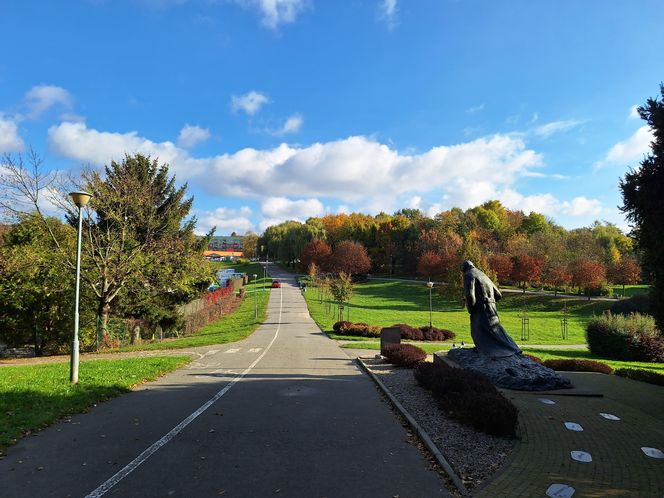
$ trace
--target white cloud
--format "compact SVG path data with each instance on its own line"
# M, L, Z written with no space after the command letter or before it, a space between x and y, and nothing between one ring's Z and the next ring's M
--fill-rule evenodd
M538 112L534 112L531 118L531 123L534 123L538 121L539 119L539 114Z
M398 25L398 13L397 0L382 0L379 5L380 18L385 21L385 22L389 30L396 28Z
M268 226L288 220L292 220L305 221L308 217L320 216L325 213L325 209L322 203L317 199L313 198L298 200L291 200L285 197L270 197L262 202L261 209L264 219L261 224L262 230Z
M194 214L196 215L197 219L196 233L200 235L206 234L212 227L216 227L216 235L225 235L234 232L241 234L251 231L255 231L254 223L251 221L252 211L249 207L245 206L238 209L228 208L217 208L211 211L207 211L195 210Z
M548 138L554 134L568 131L582 124L582 121L571 119L573 120L564 120L551 122L537 127L533 130L534 134L543 138Z
M24 143L18 132L18 128L16 122L8 118L4 118L2 114L0 114L0 153L19 151L24 148Z
M232 96L231 105L233 111L238 111L240 110L251 116L257 113L263 105L269 102L269 98L265 95L255 91L251 91L246 94L239 96Z
M59 105L66 109L72 109L72 98L68 91L61 87L52 85L38 85L30 89L25 96L25 100L28 111L27 117L30 119L36 119L50 108Z
M595 169L608 165L613 164L627 165L639 161L650 149L650 144L654 139L652 131L648 125L644 125L635 131L633 135L623 142L619 142L611 147L603 159L594 164Z
M485 105L483 102L482 104L468 108L467 110L466 108L466 113L470 114L474 114L480 112L485 109Z
M630 109L628 116L628 119L640 119L640 116L637 109L638 109L639 106L637 105L633 105Z
M585 216L598 216L602 213L603 209L602 203L596 199L589 199L583 196L573 198L572 201L566 201L562 203L561 210L562 214L578 217Z
M209 139L210 135L209 129L187 124L181 129L176 143L181 147L186 148L192 148L198 144Z
M235 0L236 3L246 8L257 8L260 12L262 16L262 24L271 29L275 29L280 25L294 22L298 14L304 9L306 4L305 0Z
M558 199L550 193L538 194L525 196L509 188L497 193L496 197L506 206L511 209L518 209L527 213L534 211L552 217L563 215L576 217L599 216L604 210L602 203L596 199L589 199L582 196L576 197L570 201L562 201Z
M74 123L66 122L48 128L48 140L50 149L57 155L87 163L99 166L109 163L113 160L121 160L125 154L141 153L157 158L163 163L170 164L173 172L184 177L192 177L205 170L205 162L189 156L187 152L169 141L157 143L145 138L141 137L134 131L126 133L106 132L88 128L85 123Z
M541 156L534 151L527 149L521 137L513 135L495 135L456 145L435 147L423 153L401 153L371 138L355 136L335 141L300 147L283 144L271 149L259 150L250 148L211 157L194 158L185 150L170 142L156 143L133 132L125 133L105 132L87 128L84 123L63 123L49 129L49 143L53 151L61 156L100 165L122 158L125 153L141 152L167 162L180 178L195 181L209 194L260 198L267 196L276 197L332 197L343 203L356 203L371 198L374 206L389 206L397 197L421 195L435 190L462 207L476 205L477 199L488 200L486 196L511 186L521 177L541 164Z
M300 130L303 124L303 117L299 114L294 114L287 119L282 127L272 133L279 136L287 134L296 133Z

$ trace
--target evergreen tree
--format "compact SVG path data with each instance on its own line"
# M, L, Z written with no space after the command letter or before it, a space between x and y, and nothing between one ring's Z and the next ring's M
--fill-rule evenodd
M620 183L624 203L621 209L634 226L633 234L640 249L643 267L651 278L651 292L653 313L659 329L664 331L664 243L664 178L664 84L660 84L661 99L648 99L645 105L638 108L639 115L649 124L655 138L651 144L651 150L636 169L631 169Z

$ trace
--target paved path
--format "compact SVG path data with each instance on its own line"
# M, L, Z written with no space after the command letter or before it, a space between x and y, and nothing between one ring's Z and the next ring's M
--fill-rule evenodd
M579 391L601 393L603 397L570 396L506 391L506 395L516 404L520 411L520 438L510 460L502 471L475 495L490 498L501 496L530 498L544 495L551 484L564 484L575 488L574 498L636 497L657 498L664 496L664 459L650 458L643 453L641 447L653 447L664 451L664 388L611 375L565 372ZM571 451L582 451L591 454L592 462L579 462L571 458ZM577 432L566 428L564 422L572 422L580 425L583 431ZM614 415L621 420L612 420L602 417L601 412ZM545 404L540 399L552 400L555 404Z
M371 383L335 343L322 334L309 316L303 299L288 275L276 273L284 282L284 288L271 292L267 322L245 341L212 347L206 355L184 368L129 394L99 405L88 413L73 417L69 423L60 423L11 447L0 464L0 495L4 497L64 497L97 496L144 497L162 496L259 498L269 496L300 497L426 497L447 496L437 474L416 447L409 442L409 436Z

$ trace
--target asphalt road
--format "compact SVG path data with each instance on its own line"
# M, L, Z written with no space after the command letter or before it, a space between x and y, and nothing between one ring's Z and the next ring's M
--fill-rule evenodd
M130 497L325 497L428 497L447 496L441 481L419 450L409 442L407 433L368 378L359 371L342 349L320 332L308 314L303 297L288 276L277 274L285 284L271 293L267 320L248 340L214 347L187 367L66 421L55 425L14 445L0 463L0 497L90 497L107 496Z

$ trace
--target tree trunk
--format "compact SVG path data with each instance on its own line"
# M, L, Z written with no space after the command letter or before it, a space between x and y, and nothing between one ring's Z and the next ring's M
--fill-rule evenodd
M140 331L140 325L137 321L136 323L134 323L132 328L130 340L130 344L134 345L135 344L139 344L141 340Z
M106 297L102 297L99 301L98 310L98 329L97 336L102 338L102 340L108 338L108 324L110 313L110 303L106 301Z

